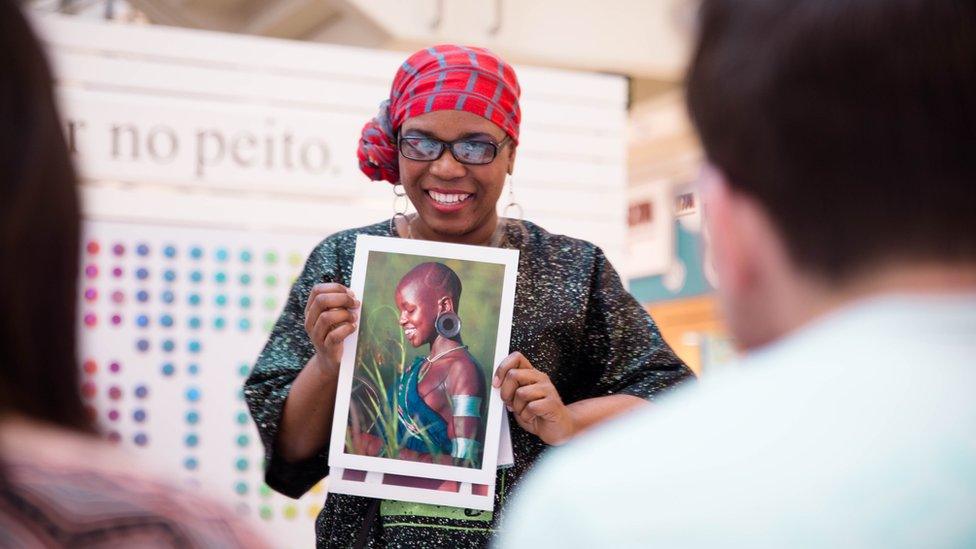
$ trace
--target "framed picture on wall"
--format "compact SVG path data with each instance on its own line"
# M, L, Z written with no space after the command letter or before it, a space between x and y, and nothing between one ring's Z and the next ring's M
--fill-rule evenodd
M503 406L497 389L491 386L491 376L502 359L508 355L519 251L513 250L361 235L358 239L350 287L362 303L357 331L346 340L339 376L329 466L346 470L388 474L395 483L400 476L485 486L493 485L498 458L500 426ZM381 487L385 484L372 475L369 484Z

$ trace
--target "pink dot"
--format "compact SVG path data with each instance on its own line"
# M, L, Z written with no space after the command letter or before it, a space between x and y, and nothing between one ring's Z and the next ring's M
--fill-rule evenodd
M90 382L85 382L82 386L81 390L82 394L85 398L93 398L97 392L97 388L95 384Z
M116 373L120 372L121 368L121 365L117 362L112 362L109 367L109 368L112 373Z
M117 421L119 418L119 413L118 411L113 409L108 412L108 416L109 420L113 421Z
M96 315L92 313L89 313L84 316L84 322L86 326L90 327L94 327L97 323L97 319Z
M108 432L107 438L110 442L117 443L121 441L121 436L118 432L114 431L113 431L109 433Z
M86 300L91 301L95 301L98 296L98 291L94 288L89 288L85 290L84 296Z
M120 256L124 255L125 251L125 247L120 243L116 243L113 247L113 252L116 256Z
M122 320L121 316L117 314L116 314L112 316L111 320L112 324L117 326L121 324Z
M123 269L120 267L114 267L112 273L115 278L119 278L122 277L123 273Z
M115 303L120 304L124 302L125 297L123 292L119 290L117 290L112 293L112 301Z
M86 248L87 252L92 255L96 254L100 251L100 247L97 241L88 241Z
M88 264L85 269L85 275L89 278L95 278L98 274L98 270L97 266L93 264Z
M119 400L122 396L122 392L120 388L116 386L112 386L108 392L109 398L113 400Z

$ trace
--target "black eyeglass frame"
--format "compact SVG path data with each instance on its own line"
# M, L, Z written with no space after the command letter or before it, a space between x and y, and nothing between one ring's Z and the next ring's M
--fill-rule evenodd
M497 157L500 150L511 140L511 136L507 135L504 139L497 143L491 141L465 138L449 142L432 137L420 135L412 135L410 136L398 136L397 141L397 149L399 154L406 158L414 161L431 162L438 160L441 158L445 150L450 150L453 157L457 162L467 165L487 165L492 163ZM482 163L467 162L460 159L454 148L455 144L468 143L473 142L481 144L491 145L493 149L491 159ZM413 158L404 153L403 148L403 140L420 139L431 141L438 143L441 147L440 151L436 157L430 159L422 158Z

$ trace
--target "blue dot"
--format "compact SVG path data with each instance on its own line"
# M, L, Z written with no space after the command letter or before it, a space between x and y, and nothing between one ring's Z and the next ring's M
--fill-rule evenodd
M201 299L199 295L194 293L195 294L190 294L188 301L191 306L197 306L201 303Z
M147 416L146 411L142 409L138 409L133 412L133 420L139 423L145 422Z
M239 320L239 329L242 331L246 331L250 329L251 325L250 321L245 318L243 318Z
M172 316L165 314L161 316L159 321L162 326L167 327L172 327L174 323Z
M195 340L191 340L188 345L188 350L192 353L199 353L203 347L200 342Z
M192 387L186 390L186 399L192 402L198 401L202 397L200 389L195 387Z
M185 445L189 447L196 447L199 442L199 438L196 434L190 433L185 438Z
M172 282L176 280L176 274L174 270L169 269L165 271L164 272L164 279L168 282Z
M239 257L241 262L245 263L249 263L252 259L252 255L250 251L246 250L242 250L240 253Z
M242 434L237 437L236 441L238 446L243 447L247 446L249 442L249 438L246 434Z
M175 296L173 292L169 290L167 290L161 293L161 298L164 303L170 304L175 300Z
M140 327L147 327L149 324L149 320L148 316L144 315L138 315L136 318L136 324Z
M215 257L219 262L223 262L227 260L228 258L228 253L226 249L223 248L219 248L215 253Z
M134 436L134 442L139 446L144 446L148 444L148 438L146 434L142 433L139 433Z
M188 374L196 376L199 372L199 365L195 363L191 363L188 367Z
M198 412L193 409L186 414L185 418L187 423L193 425L197 424L200 420L200 416Z
M143 243L144 244L139 244L136 249L137 254L140 256L146 256L150 253L150 249L148 245Z
M161 372L163 375L168 377L174 375L175 371L173 364L169 363L165 363L161 368Z
M136 345L138 350L141 352L145 352L149 349L150 345L148 341L149 340L142 339L138 340Z
M215 319L214 317L213 325L215 329L220 330L224 328L226 323L224 318L222 317L216 317Z
M192 329L199 329L201 325L201 321L199 317L191 317L188 322L189 327Z
M246 458L241 457L236 460L235 466L239 471L243 471L247 470L249 464Z
M227 278L225 273L223 272L218 272L214 275L214 279L217 284L222 284L226 282Z
M176 248L172 245L168 245L164 248L163 252L165 257L169 258L173 258L176 256L177 252Z
M147 269L145 268L138 268L136 271L136 277L140 280L144 280L148 278L149 277L149 273Z
M166 352L172 352L175 348L175 343L171 340L165 340L162 344L162 349Z
M243 273L242 275L241 273L239 280L241 285L245 285L246 286L250 284L251 280L251 276L247 273Z
M139 290L136 295L136 299L140 302L144 303L148 301L149 299L149 294L148 292L144 290Z
M241 308L249 308L251 305L251 301L250 297L246 296L242 296L240 299L239 303Z
M246 495L247 491L248 491L247 484L243 482L237 482L234 488L235 492L239 495ZM246 463L245 468L246 470Z
M139 385L135 390L135 394L137 398L143 399L148 396L148 388L143 385Z
M196 470L198 466L198 461L194 457L189 457L184 460L184 467L188 470Z
M215 304L220 307L222 307L226 305L227 301L227 297L224 294L220 294L215 297Z
M197 283L201 282L203 278L203 274L199 271L193 271L190 276L190 278L192 282Z
M203 252L202 248L198 247L193 247L190 251L190 255L193 259L198 260L203 256Z

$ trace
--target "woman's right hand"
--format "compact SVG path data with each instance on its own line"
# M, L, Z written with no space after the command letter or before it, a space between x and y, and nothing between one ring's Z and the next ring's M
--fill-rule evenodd
M337 376L343 352L343 340L357 329L358 309L361 304L355 297L352 291L338 283L321 283L312 287L305 309L305 329L316 351L316 355L311 362L317 362L323 373L332 376Z

